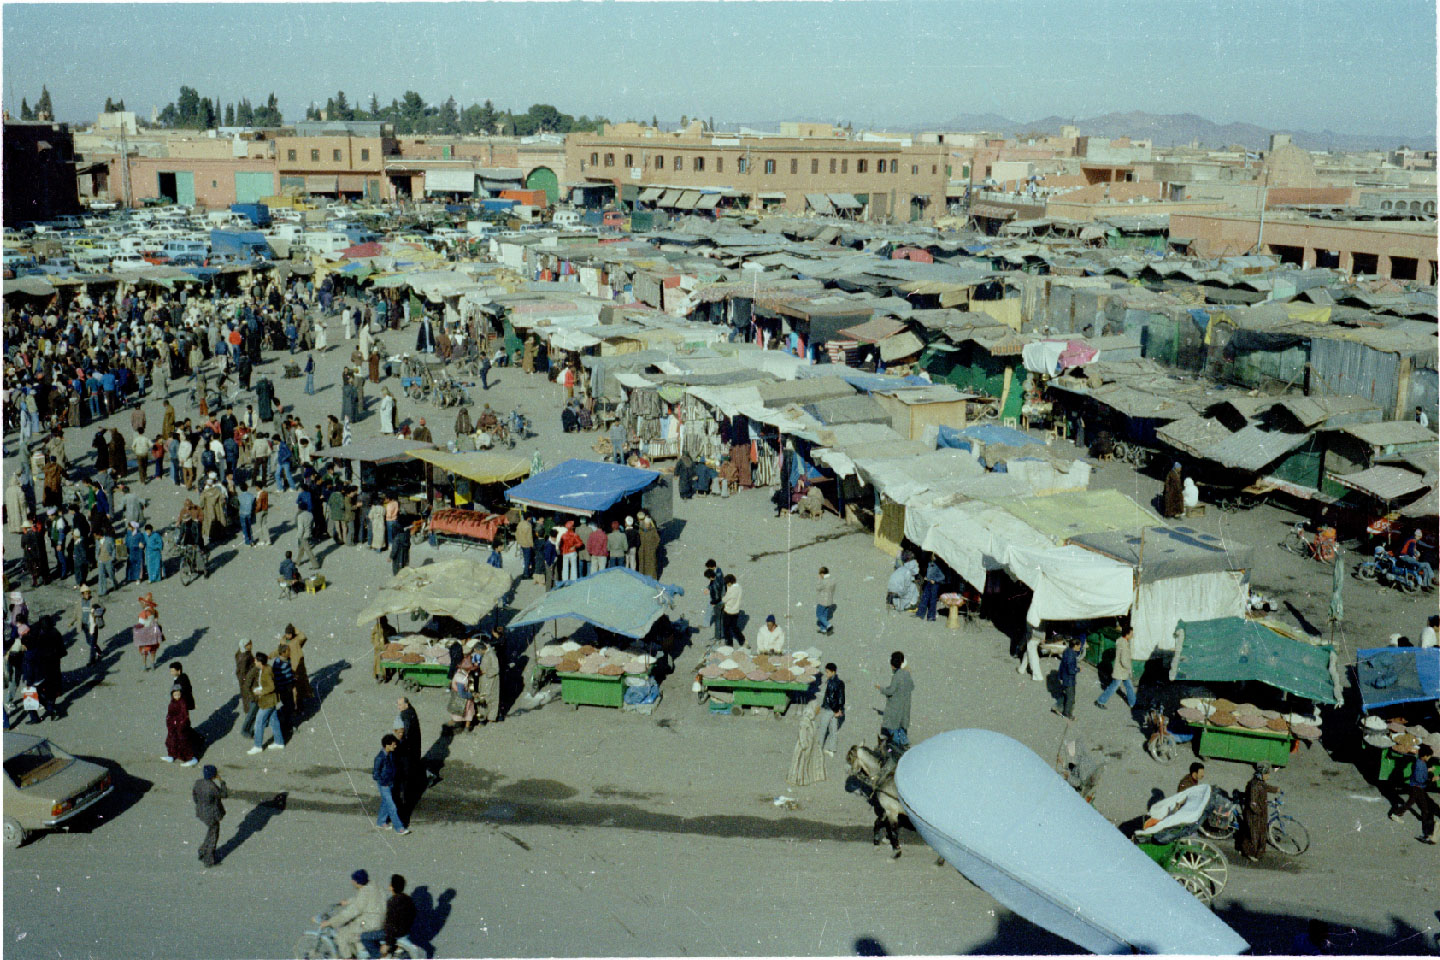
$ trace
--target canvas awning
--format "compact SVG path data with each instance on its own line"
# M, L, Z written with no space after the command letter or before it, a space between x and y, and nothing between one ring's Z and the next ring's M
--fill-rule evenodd
M1357 650L1356 677L1364 711L1406 703L1440 700L1440 648L1422 648L1383 647Z
M696 191L686 191L680 195L675 204L676 209L693 209L700 198L700 194Z
M353 442L349 444L324 450L321 455L329 458L377 464L385 464L402 462L410 459L414 452L432 449L434 445L429 442L382 436Z
M573 514L587 515L607 509L625 497L649 488L660 478L658 473L613 463L571 459L531 477L521 484L506 491L506 498L512 502Z
M530 472L530 459L494 452L453 453L440 449L414 451L410 455L449 473L481 484L507 482L528 476Z
M701 195L695 206L696 209L715 209L722 195L717 193L712 193Z
M475 191L476 176L472 167L463 169L428 169L425 174L425 192L430 193L450 193L455 192L471 194Z
M661 615L672 609L674 596L683 595L683 588L660 582L624 567L611 567L551 590L519 614L508 625L510 629L562 619L580 620L605 630L635 639L643 638Z
M338 175L306 175L305 180L305 188L307 192L334 193L338 192Z
M658 202L657 206L672 208L675 206L677 201L684 191L676 190L667 190Z
M638 202L653 202L659 199L665 192L663 188L653 187L648 187L643 189L637 198Z
M1176 628L1176 644L1170 671L1170 680L1236 682L1254 680L1318 703L1338 704L1342 696L1334 646L1308 643L1285 636L1262 624L1236 617L1202 621L1180 621Z
M405 567L387 584L381 586L377 596L356 618L356 626L367 626L383 615L392 617L416 611L452 617L463 624L476 624L495 608L510 589L514 577L500 569L468 558L451 557L417 567Z
M4 282L4 295L19 294L35 297L46 297L53 296L56 292L56 288L46 279L36 276L25 276Z
M878 348L881 359L887 363L918 353L925 345L916 334L907 330L881 341Z
M807 206L814 211L823 215L833 214L835 210L831 200L824 194L806 194L805 197Z
M786 200L787 194L782 191L767 191L756 194L757 199L766 200Z
M863 205L851 193L834 193L826 195L836 209L862 209Z
M1423 490L1429 485L1422 476L1410 470L1400 467L1380 465L1351 474L1327 474L1329 479L1342 486L1368 495L1382 501L1393 501Z

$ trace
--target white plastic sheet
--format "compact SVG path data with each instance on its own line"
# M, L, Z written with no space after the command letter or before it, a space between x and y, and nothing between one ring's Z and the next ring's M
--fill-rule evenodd
M1137 592L1131 622L1133 629L1132 654L1135 660L1149 659L1155 650L1171 651L1175 649L1175 632L1178 621L1201 621L1229 617L1243 617L1248 606L1248 575L1241 571L1220 571L1172 578L1142 584Z

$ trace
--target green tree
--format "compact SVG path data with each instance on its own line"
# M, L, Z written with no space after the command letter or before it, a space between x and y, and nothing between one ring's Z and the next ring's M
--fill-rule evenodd
M196 128L200 126L202 114L198 92L193 88L182 85L177 99L174 104L176 111L176 126L183 128Z
M449 135L457 134L460 130L460 120L456 100L450 95L438 109L436 120L438 132Z
M165 107L157 116L157 122L161 127L172 128L179 126L179 118L177 108L173 102Z
M650 126L653 127L658 128L658 116L652 114L652 118Z
M54 115L51 97L46 86L42 85L42 93L35 107L36 118L53 119Z
M537 132L563 132L567 118L553 106L548 104L533 104L526 115L531 119L533 127L532 133Z
M235 106L232 102L225 105L224 118L224 125L228 127L232 127L236 125Z
M368 119L373 120L379 120L381 117L381 109L379 104L377 95L372 92L368 114Z
M255 125L265 127L277 127L283 125L283 117L279 108L277 99L275 94L271 91L264 106L255 110Z
M349 104L343 91L339 91L333 101L333 106L328 115L330 119L347 121L355 119L354 111Z
M21 121L31 121L35 119L34 114L26 99L22 97L20 116Z
M236 123L243 127L249 127L254 125L254 110L248 98L242 98L239 103L236 110Z
M419 93L412 90L406 90L399 105L400 118L396 131L406 133L419 133L424 131L426 108L425 102Z

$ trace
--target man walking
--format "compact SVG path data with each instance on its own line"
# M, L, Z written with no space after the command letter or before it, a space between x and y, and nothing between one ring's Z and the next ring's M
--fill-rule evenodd
M1111 671L1111 680L1094 704L1104 710L1110 696L1123 687L1127 702L1132 709L1135 707L1136 697L1131 679L1133 671L1132 654L1133 628L1127 627L1117 640Z
M886 703L881 722L882 738L887 739L895 746L903 750L909 746L907 733L912 699L913 683L903 652L895 650L891 655L892 678L888 686L882 687L876 683L876 688L886 697Z
M192 794L197 818L207 826L206 834L198 852L198 858L206 868L216 866L215 853L221 822L225 814L222 800L228 796L228 790L214 765L203 766L203 776L193 785Z
M396 781L396 763L393 755L398 745L398 739L392 734L386 734L381 740L381 749L374 759L372 766L372 779L376 782L380 800L376 823L377 829L384 829L387 825L399 835L406 835L410 832L401 819L394 799L393 792Z
M819 567L819 580L817 589L816 628L818 633L828 636L833 633L832 618L836 608L835 599L835 580L826 567Z
M257 713L254 729L254 746L246 753L250 755L259 754L265 749L264 738L266 727L270 726L274 738L273 747L278 750L284 750L285 740L278 711L279 700L276 688L273 670L269 664L269 658L263 652L254 654L255 665L251 670L247 681L256 699Z
M91 589L87 584L80 587L80 595L67 626L73 626L84 638L89 649L89 663L93 664L100 659L99 640L99 632L104 627L104 606L92 600Z
M522 559L522 569L521 580L532 579L534 572L534 527L528 516L522 513L514 531L515 541L519 547Z
M297 562L302 563L308 562L318 569L320 565L311 545L311 540L314 523L314 515L308 510L302 509L297 512L296 527L298 544L297 549Z
M723 571L713 559L707 561L706 568L704 575L707 579L707 594L710 607L710 616L715 643L722 640L724 577Z
M1421 842L1431 845L1437 844L1436 821L1436 805L1427 792L1429 783L1436 775L1432 768L1434 752L1430 744L1422 744L1419 749L1406 782L1408 795L1405 805L1394 805L1389 815L1391 820L1400 822L1405 814L1414 808L1421 821Z
M1051 711L1069 720L1074 720L1074 708L1079 668L1080 652L1083 647L1083 641L1078 638L1073 638L1062 653L1058 676L1061 689L1061 697Z
M845 698L845 685L843 680L838 677L838 669L835 663L829 661L824 668L825 684L822 699L822 732L821 745L828 756L835 756L835 750L829 746L832 736L836 736L844 722Z
M937 606L940 590L945 578L944 571L933 554L928 563L916 616L933 623L937 616Z

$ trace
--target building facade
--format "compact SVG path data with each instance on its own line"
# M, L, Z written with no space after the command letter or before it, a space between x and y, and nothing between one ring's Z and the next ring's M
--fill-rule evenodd
M1355 275L1375 276L1434 285L1437 281L1437 224L1405 221L1337 221L1275 215L1262 219L1256 214L1225 213L1171 214L1170 236L1190 238L1192 252L1203 257L1238 256L1258 250L1278 257L1282 262L1310 267L1334 267Z
M944 214L947 181L949 177L948 150L940 144L901 145L896 143L795 137L725 136L688 131L683 135L663 134L650 130L638 135L571 134L565 143L566 166L571 176L586 184L613 185L617 197L623 198L631 187L697 191L723 192L749 209L799 214L810 211L827 212L825 198L837 195L854 198L861 219L903 221L931 219Z

